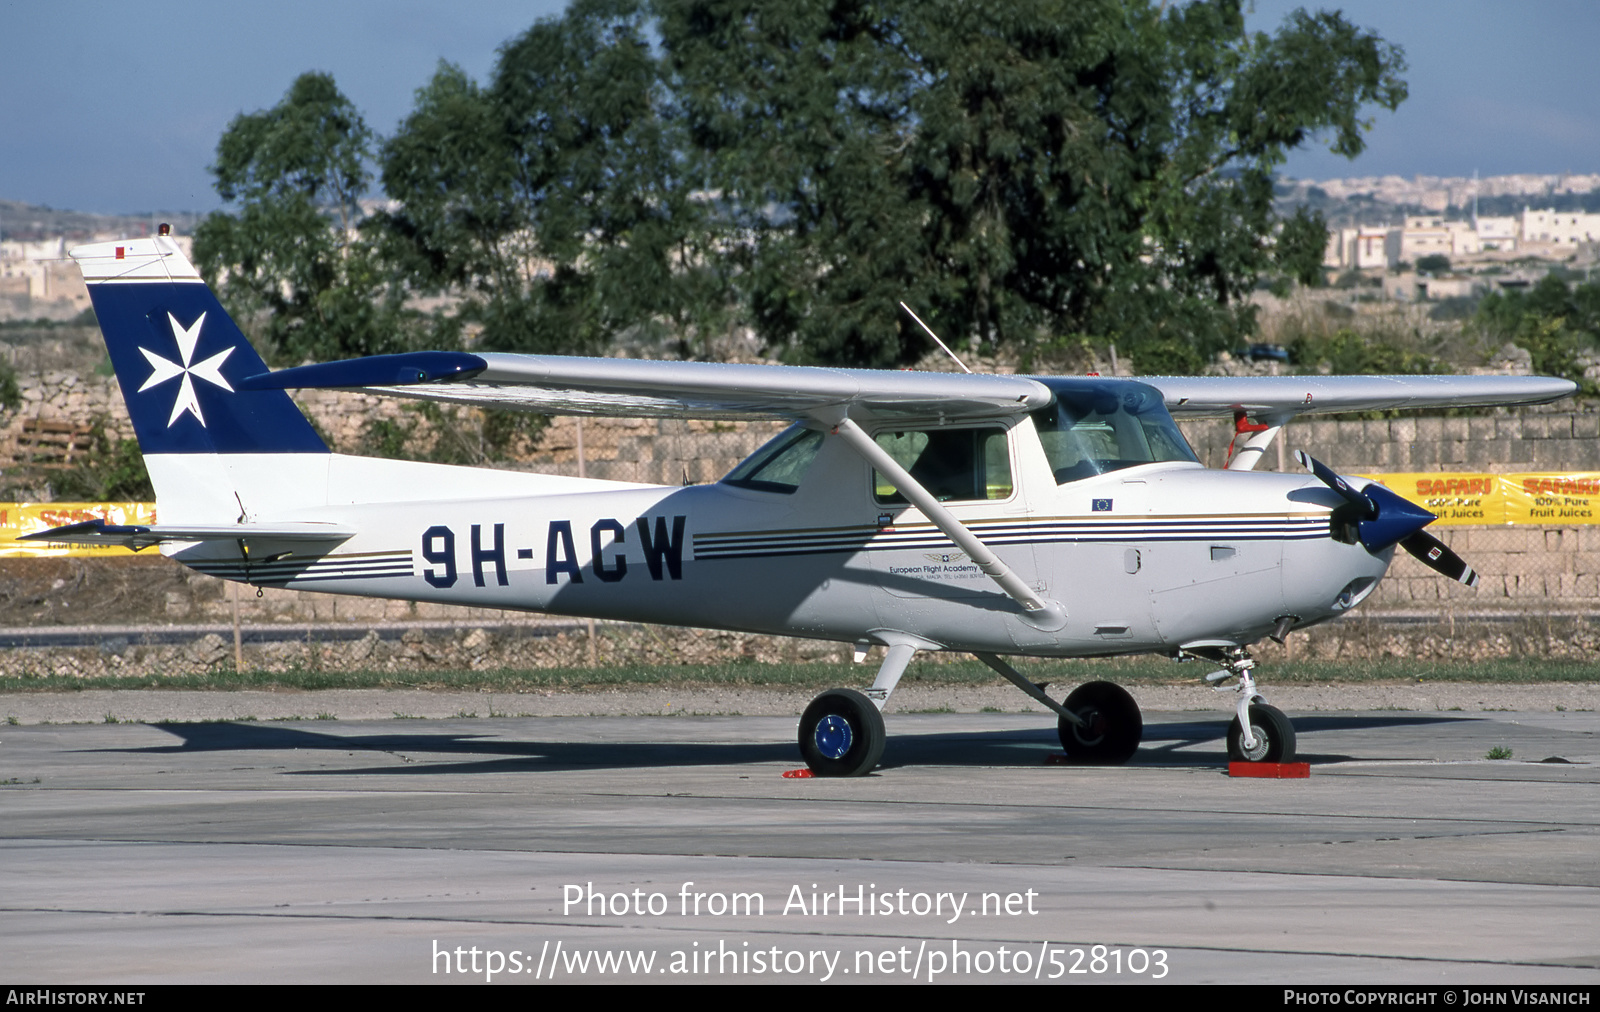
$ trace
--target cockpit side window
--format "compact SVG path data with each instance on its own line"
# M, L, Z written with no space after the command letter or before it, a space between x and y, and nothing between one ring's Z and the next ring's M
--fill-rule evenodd
M946 429L884 431L874 436L877 443L940 501L1001 500L1011 497L1013 485L1005 430L997 428ZM873 470L875 500L881 504L902 504L907 502L884 475Z
M748 489L789 494L795 491L821 448L823 439L823 432L797 427L786 430L771 440L755 453L737 466L722 480L726 484Z
M1033 420L1058 485L1099 474L1147 463L1171 461L1199 462L1167 411L1158 390L1138 383L1118 382L1095 384L1076 383L1071 386L1052 386L1057 396L1052 404L1034 413Z

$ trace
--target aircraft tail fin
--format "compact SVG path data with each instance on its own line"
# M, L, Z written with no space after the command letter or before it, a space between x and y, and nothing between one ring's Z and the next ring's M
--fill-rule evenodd
M329 453L329 449L284 390L239 391L237 381L268 369L171 236L162 236L85 245L70 250L81 269L142 451L146 454L241 453Z
M284 390L241 390L243 378L267 372L267 367L171 236L92 243L69 251L81 268L134 430L153 483L162 520L195 523L243 522L255 513L316 505L325 499L327 463L332 452Z

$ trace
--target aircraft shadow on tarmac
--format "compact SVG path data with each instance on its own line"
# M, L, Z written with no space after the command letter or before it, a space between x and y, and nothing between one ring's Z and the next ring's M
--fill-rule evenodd
M630 742L527 740L446 730L375 734L334 734L281 725L235 722L151 724L181 740L178 744L101 751L146 754L283 750L365 752L396 757L399 761L376 766L292 771L291 775L401 774L405 775L729 765L801 761L793 743ZM1054 728L977 731L902 732L890 735L881 768L917 765L962 766L1037 766L1061 752ZM1225 763L1226 720L1156 722L1146 727L1143 744L1129 766L1214 768ZM1456 723L1473 718L1397 713L1306 716L1295 721L1303 747L1307 736L1323 732L1390 728L1400 726ZM1355 758L1348 755L1301 750L1298 760L1328 764Z

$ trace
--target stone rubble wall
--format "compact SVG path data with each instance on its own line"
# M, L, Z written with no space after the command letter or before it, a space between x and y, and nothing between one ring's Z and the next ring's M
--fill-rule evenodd
M1580 617L1530 616L1516 622L1441 622L1430 625L1397 625L1360 611L1344 620L1292 634L1284 647L1264 639L1252 651L1266 670L1291 669L1296 660L1357 661L1384 658L1427 660L1498 659L1591 660L1600 649L1600 622ZM494 629L466 626L443 630L408 629L399 639L382 639L375 630L356 640L325 643L314 638L243 646L246 670L274 672L332 670L408 672L581 669L590 665L591 643L585 630L574 627L551 634L501 626ZM844 662L850 654L847 645L814 640L668 627L599 623L592 650L597 668L639 665L674 668L686 665ZM0 650L0 678L72 677L141 679L226 672L235 666L231 639L211 632L184 644L141 644L119 640L81 648L24 648ZM1018 659L1023 668L1037 667L1048 673L1082 671L1082 662ZM1172 680L1176 682L1204 675L1208 665L1173 665ZM965 662L968 654L920 654L922 662ZM874 648L861 670L870 673L882 660L882 648ZM760 671L752 668L751 681L760 681Z

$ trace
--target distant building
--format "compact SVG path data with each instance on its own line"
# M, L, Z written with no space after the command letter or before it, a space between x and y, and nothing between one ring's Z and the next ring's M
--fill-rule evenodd
M1481 249L1487 251L1514 251L1517 247L1521 224L1519 218L1512 216L1481 216L1476 219L1476 232Z
M1533 243L1548 244L1555 247L1576 245L1600 240L1600 214L1548 210L1532 210L1525 207L1521 215L1520 228L1520 238L1524 244Z
M1400 247L1400 230L1384 226L1362 226L1354 228L1344 228L1330 232L1329 244L1325 252L1324 267L1347 270L1353 269L1386 268L1398 262Z

